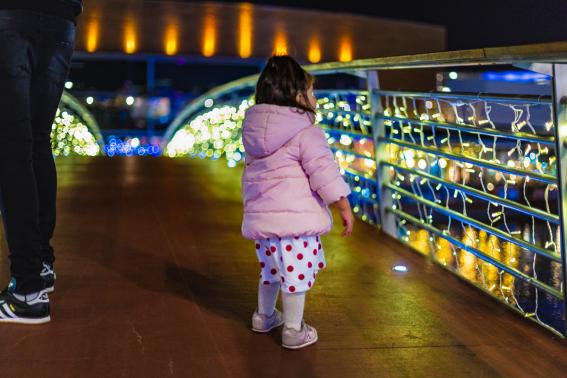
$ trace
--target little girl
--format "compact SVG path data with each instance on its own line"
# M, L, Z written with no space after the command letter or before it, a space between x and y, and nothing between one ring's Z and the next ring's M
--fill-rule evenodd
M314 125L316 102L313 92L313 77L301 68L299 64L289 56L275 56L270 58L258 81L256 89L256 105L250 108L246 113L243 125L243 139L246 165L242 179L244 210L242 230L244 237L256 241L255 246L261 269L257 310L252 316L252 329L257 332L266 333L283 324L282 347L298 349L317 342L317 331L303 321L305 294L314 284L317 274L326 264L320 236L330 231L332 224L332 216L327 206L334 205L338 208L344 228L342 235L347 237L352 231L354 220L347 197L351 191L342 178L323 131ZM275 307L280 289L282 291L283 315Z

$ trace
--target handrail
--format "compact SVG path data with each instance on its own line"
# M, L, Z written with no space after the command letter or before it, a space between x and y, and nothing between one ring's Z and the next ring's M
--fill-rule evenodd
M385 187L424 205L428 206L437 211L469 225L478 228L525 249L560 263L562 262L560 255L522 240L514 238L503 231L492 226L489 226L481 222L466 216L456 211L438 205L434 202L415 195L412 193L393 184L386 184Z
M422 151L422 152L445 157L450 159L459 161L506 173L521 176L527 176L534 180L547 184L556 184L558 179L554 176L526 171L485 161L480 159L441 151L442 150L425 147L397 139L385 138L378 138L379 142L391 143L399 146Z
M567 62L567 41L547 43L522 45L507 47L499 47L421 54L356 60L349 62L340 62L324 63L307 66L307 70L321 74L351 72L359 70L385 70L419 68L462 66L480 65L507 64L526 62Z
M463 124L457 124L437 122L427 121L409 118L390 116L380 114L376 117L386 120L397 122L404 122L431 127L432 128L442 128L450 130L467 132L512 139L516 139L553 146L555 146L555 138L538 136L522 132L510 132L489 128Z
M514 268L512 268L502 263L481 251L462 242L455 238L448 235L441 230L414 217L402 211L388 207L386 210L397 215L398 216L447 240L458 247L467 251L502 270L531 284L535 287L541 289L559 299L563 299L563 293L560 291Z
M494 95L482 93L472 94L449 92L424 92L377 90L374 92L382 96L405 97L410 97L422 99L434 98L435 99L458 99L470 101L482 101L494 103L502 102L505 103L517 103L538 105L551 104L551 96L517 95Z
M394 170L403 171L410 174L421 177L426 179L451 188L490 202L498 204L513 210L551 222L555 224L559 224L560 220L558 215L552 214L539 209L527 206L517 202L488 193L463 185L437 177L428 173L404 167L388 162L383 162L382 164L393 168Z

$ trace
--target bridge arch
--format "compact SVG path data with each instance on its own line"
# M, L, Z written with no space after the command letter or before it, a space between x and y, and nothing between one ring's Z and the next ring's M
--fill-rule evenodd
M88 156L95 156L103 154L104 141L97 122L89 110L85 107L72 95L65 91L62 96L52 128L51 136L53 153L56 156L67 156L71 155Z

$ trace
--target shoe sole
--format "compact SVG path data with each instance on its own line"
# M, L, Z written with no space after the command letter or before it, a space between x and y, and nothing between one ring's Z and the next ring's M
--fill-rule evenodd
M284 324L283 320L281 323L275 325L268 329L260 329L252 328L252 331L258 333L267 333L273 330L274 329L279 327L283 325Z
M318 340L318 334L317 337L315 339L303 344L295 346L291 345L287 345L282 343L282 347L293 350L301 349L311 345L317 342Z
M0 323L22 324L29 325L38 325L47 323L51 321L50 315L49 317L34 319L13 318L5 319L0 319Z
M49 293L53 293L55 291L54 288L55 287L49 287L51 288L47 288L46 287L45 292Z

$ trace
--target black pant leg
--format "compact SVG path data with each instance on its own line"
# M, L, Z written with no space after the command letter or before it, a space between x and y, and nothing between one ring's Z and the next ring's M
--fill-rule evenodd
M39 275L41 271L40 238L38 215L38 196L32 158L32 146L33 142L30 109L30 94L32 67L29 38L19 30L0 26L0 181L0 192L6 236L10 253L12 277L16 278L16 291L21 294L25 294L37 291L43 288L43 282Z
M55 259L54 253L50 241L53 236L56 222L56 207L57 175L51 147L51 131L53 122L64 87L69 68L72 51L72 45L67 41L60 41L55 38L41 39L41 45L37 46L36 51L38 59L36 71L33 75L31 89L31 105L33 144L33 160L39 203L39 223L41 234L41 250L43 262L53 263Z

